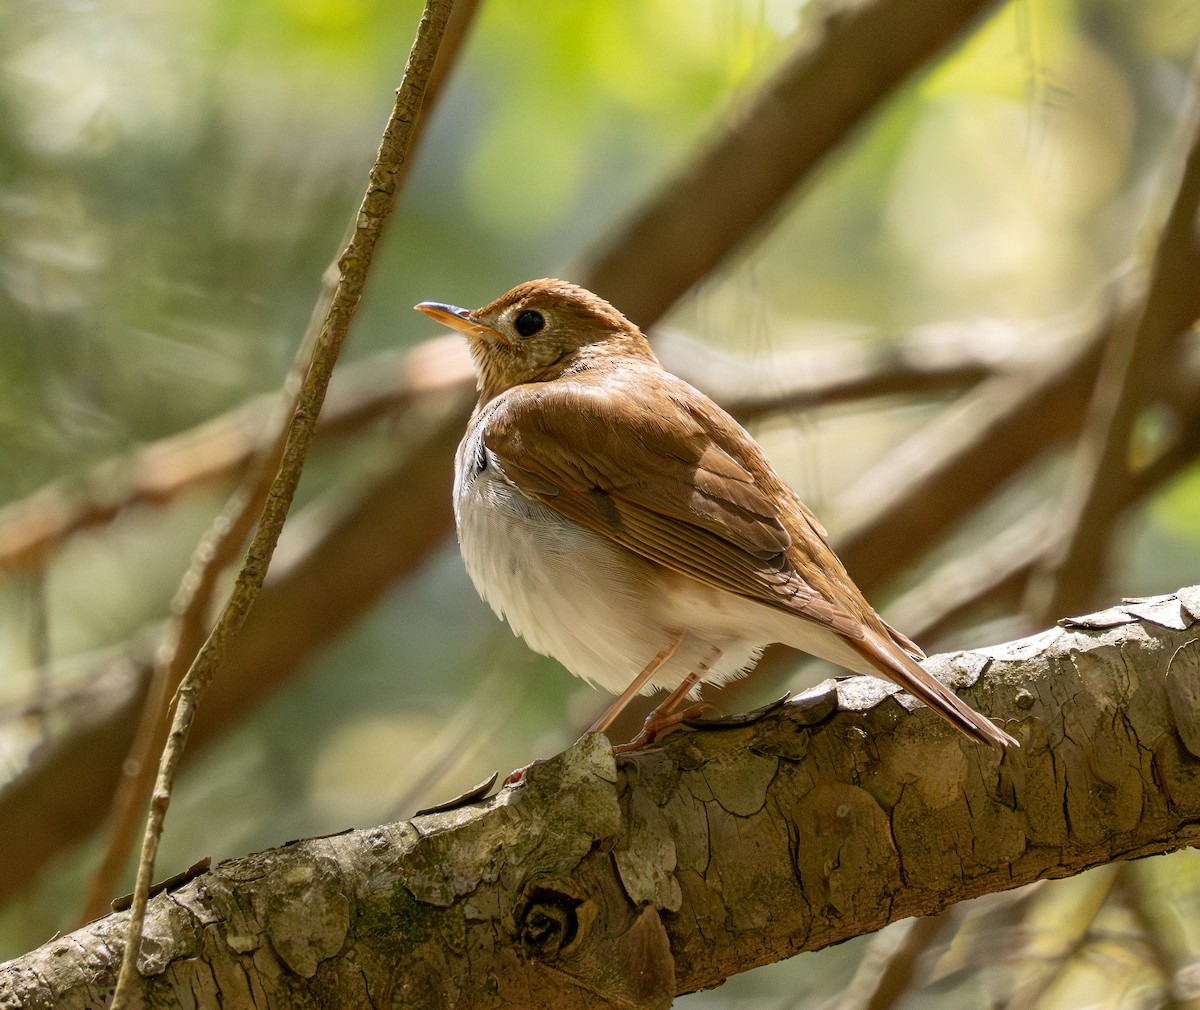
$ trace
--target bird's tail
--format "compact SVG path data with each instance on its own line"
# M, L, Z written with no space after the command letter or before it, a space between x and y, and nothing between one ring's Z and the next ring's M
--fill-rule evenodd
M960 698L924 669L895 642L872 630L868 630L862 639L846 639L848 643L882 674L922 701L970 738L1002 751L1009 747L1019 747L1018 741L965 703Z

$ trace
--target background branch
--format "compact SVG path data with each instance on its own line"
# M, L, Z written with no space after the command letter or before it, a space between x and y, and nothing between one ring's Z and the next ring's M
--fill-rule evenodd
M1157 400L1163 361L1170 358L1200 317L1200 236L1195 225L1200 206L1200 56L1193 68L1191 93L1179 125L1180 177L1171 170L1165 190L1173 195L1165 223L1161 226L1139 309L1112 330L1089 410L1087 423L1061 503L1061 545L1030 589L1029 607L1034 620L1045 619L1080 600L1095 585L1107 564L1109 535L1131 473L1135 429L1146 408Z
M289 433L285 418L294 418L305 376L321 337L324 320L340 294L337 261L326 270L326 284L312 317L284 390L294 390L273 424L274 436L264 439L246 486L237 492L199 544L172 603L172 616L157 650L153 679L130 751L122 763L122 777L114 793L106 850L85 895L81 923L103 914L132 851L136 826L150 797L154 781L153 755L161 753L165 744L169 703L203 644L207 631L208 615L221 572L235 560L265 503ZM458 9L450 8L423 93L414 110L409 102L405 112L415 116L407 146L400 148L400 162L387 168L392 194L400 194L422 122L437 98L477 6L470 0ZM323 391L314 411L314 426L323 404Z
M600 293L641 325L653 324L700 278L709 274L739 245L766 224L804 179L906 80L964 34L982 14L996 6L993 0L869 0L829 10L810 40L799 47L744 109L730 117L731 127L666 188L669 199L658 198L622 228L592 256L580 283ZM653 286L640 283L647 275L655 278Z

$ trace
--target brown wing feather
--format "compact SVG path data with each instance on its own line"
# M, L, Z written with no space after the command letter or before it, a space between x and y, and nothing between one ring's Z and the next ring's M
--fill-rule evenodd
M775 477L755 445L723 411L656 366L630 380L628 366L618 379L585 373L576 378L520 387L522 395L498 397L487 420L484 442L510 480L528 496L649 559L702 582L822 623L850 638L862 637L863 611L875 617L800 505L791 515L776 504L799 505L793 493ZM669 395L644 396L645 383L655 383ZM822 583L822 567L832 570L833 581Z

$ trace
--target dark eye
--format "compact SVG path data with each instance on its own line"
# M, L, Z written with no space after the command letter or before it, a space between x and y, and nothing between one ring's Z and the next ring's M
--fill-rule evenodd
M515 320L515 328L522 337L529 337L543 329L545 321L541 313L534 310L527 310L520 313Z

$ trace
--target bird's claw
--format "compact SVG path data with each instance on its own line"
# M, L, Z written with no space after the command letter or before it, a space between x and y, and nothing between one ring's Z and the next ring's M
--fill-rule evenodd
M698 702L679 711L667 714L661 714L656 710L647 717L640 731L628 742L613 746L613 752L619 755L628 753L653 744L674 730L698 718L702 713L715 710L713 706L706 702Z

